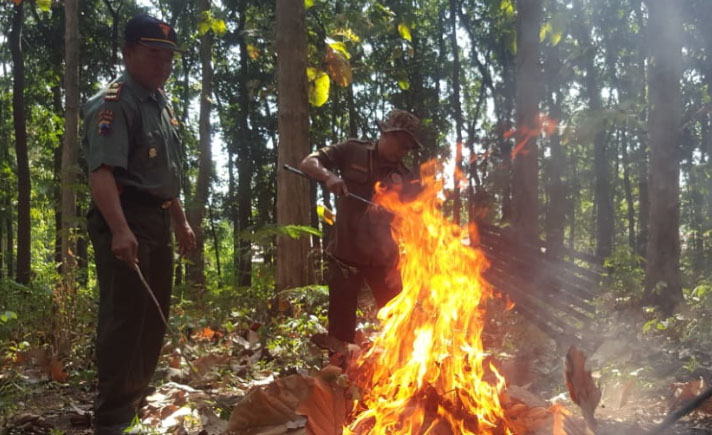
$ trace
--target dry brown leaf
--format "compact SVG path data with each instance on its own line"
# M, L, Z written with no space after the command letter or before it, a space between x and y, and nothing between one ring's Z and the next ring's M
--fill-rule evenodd
M691 400L701 394L705 387L705 382L701 376L698 380L692 381L687 382L681 385L678 385L674 393L675 399L680 402L686 402Z
M197 341L211 341L215 336L216 332L209 327L205 327L200 331L195 334L194 334L193 338Z
M58 382L63 383L67 382L69 375L64 371L62 363L58 359L53 358L49 361L48 368L48 374L52 380Z
M574 346L570 346L566 356L565 373L566 384L573 402L577 404L581 409L587 425L594 431L597 425L594 415L595 410L601 399L601 389L594 383L590 370L585 369L586 358L583 352L579 350Z
M547 402L538 396L532 393L525 388L521 387L517 385L508 385L506 391L508 397L516 402L520 402L525 404L528 408L539 407L547 407Z
M231 358L227 355L210 354L199 358L192 363L193 366L196 370L196 374L198 377L202 377L215 367L216 365L225 363Z
M324 61L327 71L329 75L335 83L342 87L348 86L353 80L353 75L351 66L348 60L343 54L327 46Z
M621 394L621 399L619 405L619 409L626 405L627 404L633 389L633 387L635 384L633 380L630 380L623 386Z
M568 410L561 404L557 402L548 408L548 410L553 416L553 424L552 435L567 435L565 428L565 417L570 414Z
M286 424L291 421L301 419L295 411L298 405L310 395L314 384L314 379L300 375L291 375L277 380L265 386L254 388L234 407L227 430L239 433L261 427L267 427Z
M314 378L314 384L310 396L297 407L296 412L307 417L307 432L316 435L340 435L346 419L346 404L345 389L335 384L341 371L338 367L328 366Z

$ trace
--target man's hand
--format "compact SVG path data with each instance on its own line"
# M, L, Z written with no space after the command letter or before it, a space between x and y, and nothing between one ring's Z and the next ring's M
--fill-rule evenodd
M325 182L327 189L331 192L337 195L348 195L348 189L345 181L341 178L332 173L331 173Z
M179 247L179 254L181 257L188 253L196 248L196 238L194 233L191 227L186 220L182 225L176 225L175 232Z
M116 258L125 262L132 267L138 263L137 253L138 251L138 242L135 236L129 228L125 230L119 231L112 233L112 242L111 251L116 257Z

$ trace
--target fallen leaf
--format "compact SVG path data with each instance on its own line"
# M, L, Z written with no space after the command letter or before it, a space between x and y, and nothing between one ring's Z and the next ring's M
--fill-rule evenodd
M698 380L692 381L687 382L681 385L677 385L674 395L675 399L679 402L686 402L691 400L701 394L705 386L704 380L701 376Z
M619 409L626 405L627 404L632 391L635 384L633 380L629 380L623 387L621 394L621 399L619 405Z
M338 367L328 366L314 378L314 384L310 396L299 404L296 410L297 413L306 416L308 421L306 428L312 435L340 435L346 420L346 404L345 389L337 385L338 379L341 371Z
M195 334L193 338L198 341L211 341L215 335L216 333L209 327L205 327L199 332Z
M579 350L574 346L570 346L566 356L565 373L566 384L573 402L577 404L581 409L586 423L591 430L595 432L597 423L594 417L595 410L601 399L601 389L594 383L590 370L585 369L586 358L583 352Z
M310 395L314 384L314 379L300 375L292 375L276 380L267 385L251 389L248 393L233 409L228 426L228 431L241 432L258 428L268 428L285 424L302 418L294 411L298 405Z
M561 403L557 402L548 408L548 410L553 416L553 424L552 435L567 435L565 428L565 417L570 414L569 412Z
M196 370L196 374L199 378L202 377L215 367L216 365L225 363L231 358L227 355L210 354L199 358L192 363L193 366Z
M50 378L54 381L58 382L63 383L67 382L69 375L64 371L62 363L58 359L52 358L49 363L48 369Z

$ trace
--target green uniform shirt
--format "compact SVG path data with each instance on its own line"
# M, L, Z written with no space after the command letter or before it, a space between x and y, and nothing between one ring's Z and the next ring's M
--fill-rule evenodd
M363 202L350 197L339 197L337 202L336 230L332 235L328 249L330 253L339 259L353 265L362 266L393 266L398 259L398 249L391 236L389 215ZM321 148L310 156L315 157L328 169L339 174L345 181L350 192L370 200L373 196L375 183L381 181L386 187L398 185L404 194L411 195L419 186L412 172L401 163L395 164L378 159L376 144L352 139L341 143Z
M172 199L178 195L181 183L181 150L178 123L169 104L168 99L162 91L150 92L134 81L125 71L121 78L89 99L84 107L84 119L85 131L83 139L83 145L89 172L94 171L102 165L113 166L116 181L122 187L130 187L163 199Z

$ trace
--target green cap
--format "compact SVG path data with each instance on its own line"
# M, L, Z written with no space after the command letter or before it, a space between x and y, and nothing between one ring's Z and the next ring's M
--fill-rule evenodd
M382 133L385 133L397 131L403 131L409 134L412 138L417 148L423 148L423 146L418 139L418 132L420 124L420 120L412 114L406 111L398 109L391 110L383 121L376 121Z

